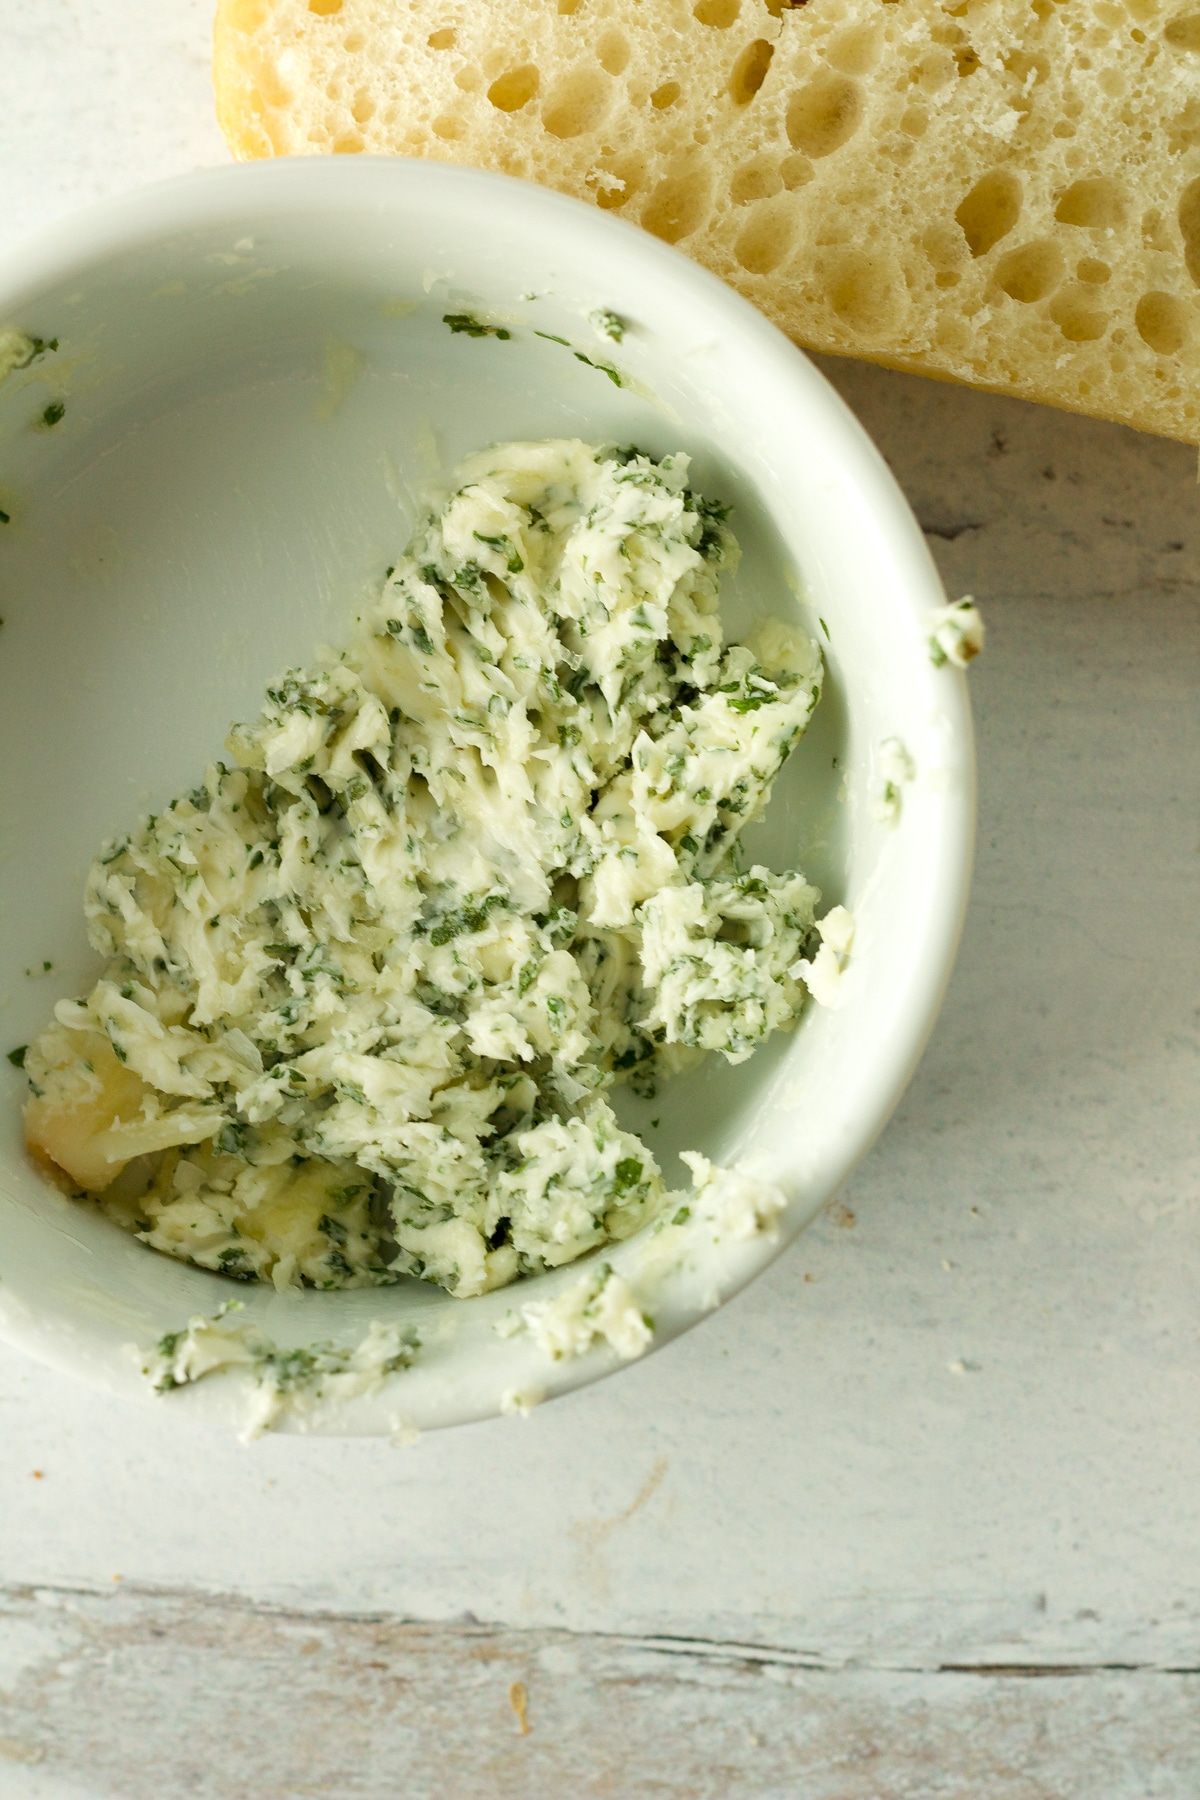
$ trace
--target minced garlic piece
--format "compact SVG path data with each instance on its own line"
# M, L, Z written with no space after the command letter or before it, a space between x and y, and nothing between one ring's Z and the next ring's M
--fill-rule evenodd
M683 1152L682 1159L692 1172L693 1189L691 1195L677 1197L685 1203L680 1210L712 1233L715 1241L742 1240L772 1230L786 1206L786 1198L778 1188L739 1169L718 1166L697 1152ZM683 1222L678 1211L671 1222Z
M824 1008L835 1009L841 1005L844 998L842 982L845 966L854 937L855 923L853 916L846 908L839 906L830 910L814 927L822 942L811 960L798 962L791 971L793 976L804 982L815 1001Z
M982 616L972 596L965 596L934 613L929 641L931 660L939 667L949 663L963 669L983 650L985 638L985 629Z
M653 1339L653 1324L638 1304L626 1279L606 1263L579 1277L552 1300L527 1303L521 1310L521 1319L539 1347L555 1361L582 1355L597 1341L605 1342L623 1360L632 1360L644 1353Z

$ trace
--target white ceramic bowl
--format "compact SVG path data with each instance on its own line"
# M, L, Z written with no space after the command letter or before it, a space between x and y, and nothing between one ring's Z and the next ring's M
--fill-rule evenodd
M779 1183L791 1202L775 1235L698 1248L659 1280L652 1305L660 1345L757 1274L824 1204L873 1142L914 1070L949 976L967 895L973 819L973 759L964 679L928 656L929 616L945 599L917 525L878 453L820 374L747 303L674 250L612 217L521 182L423 161L308 159L227 169L143 190L53 227L0 266L0 317L61 346L0 388L0 585L0 706L5 782L0 892L0 1050L30 1039L60 996L84 990L94 976L79 905L86 867L99 842L194 782L235 717L253 716L264 681L342 634L357 597L404 545L421 484L493 439L562 435L690 451L701 491L731 502L744 556L725 610L734 630L755 614L802 613L829 664L825 697L752 843L758 858L802 869L857 919L842 1008L810 1008L799 1026L735 1070L717 1058L662 1093L652 1140L669 1180L686 1181L673 1153L688 1146ZM464 1303L417 1282L371 1292L285 1294L239 1285L155 1254L43 1180L22 1154L20 1073L0 1069L0 1333L16 1347L94 1384L205 1420L240 1422L252 1397L250 1376L220 1375L156 1400L131 1353L232 1295L279 1344L356 1343L372 1320L415 1322L425 1346L413 1366L373 1392L279 1424L364 1435L488 1416L511 1391L560 1393L619 1366L606 1347L554 1364L524 1332L505 1339L493 1327L515 1302L551 1295L579 1277L579 1265ZM916 769L895 824L878 819L890 739L902 742ZM450 333L448 311L508 323L509 339ZM587 319L600 306L630 321L620 345L600 339ZM619 1270L633 1269L646 1248L635 1239L609 1254ZM621 388L551 337L625 373ZM63 400L66 414L51 430L37 428L46 406Z

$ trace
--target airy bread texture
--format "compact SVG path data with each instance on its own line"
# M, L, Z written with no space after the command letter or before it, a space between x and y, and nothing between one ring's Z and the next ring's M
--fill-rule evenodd
M519 174L618 212L697 258L738 288L801 344L1041 400L1194 442L1200 435L1200 19L1197 1L1095 0L550 0L218 0L215 64L218 118L237 156L371 152L433 157Z

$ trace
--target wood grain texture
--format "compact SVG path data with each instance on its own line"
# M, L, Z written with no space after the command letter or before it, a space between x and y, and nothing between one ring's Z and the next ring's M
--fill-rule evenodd
M8 1663L0 1699L0 1795L69 1800L291 1800L307 1794L344 1800L624 1800L635 1795L664 1800L993 1800L1193 1800L1200 1777L1200 1676L1137 1671L988 1672L821 1668L767 1647L497 1629L265 1611L212 1597L138 1593L9 1592L0 1599L0 1667ZM527 1733L512 1700L514 1683L524 1689Z
M0 232L0 249L51 219L97 199L146 183L229 161L216 121L211 94L211 6L208 0L99 0L98 4L80 5L74 0L31 0L30 4L0 6L5 51L0 58L0 168L4 176L5 207Z
M13 1357L0 1357L0 1572L7 1581L105 1581L115 1572L150 1585L210 1587L277 1604L325 1605L446 1621L468 1612L518 1626L748 1638L850 1659L1200 1662L1200 1574L1194 1557L1200 1472L1195 1275L1200 1253L1200 945L1196 932L1200 789L1200 554L1194 457L1176 447L1078 419L844 363L830 370L883 447L928 526L952 591L976 590L990 622L990 645L971 675L979 729L982 815L973 903L948 1003L920 1070L889 1129L825 1220L739 1299L668 1351L526 1419L498 1421L396 1451L367 1443L266 1442L254 1450L181 1432L168 1402L139 1412L107 1403ZM667 1468L642 1506L629 1509L662 1458Z
M1191 1800L1200 1792L1199 1351L1196 1296L1200 1249L1200 531L1194 455L1114 428L846 362L826 370L883 448L926 530L951 592L976 591L990 624L989 648L971 675L980 735L981 819L975 895L941 1024L896 1118L828 1216L746 1293L668 1351L554 1407L392 1449L378 1443L267 1441L252 1448L182 1429L169 1404L127 1409L2 1350L0 1355L0 1800L272 1800L272 1796L716 1800ZM202 55L209 0L27 0L0 60L0 251L40 216L220 156ZM526 1686L528 1737L508 1699L514 1681Z

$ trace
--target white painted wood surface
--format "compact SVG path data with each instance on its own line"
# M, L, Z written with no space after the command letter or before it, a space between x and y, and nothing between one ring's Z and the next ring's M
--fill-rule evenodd
M992 635L973 679L980 738L981 824L975 901L945 1014L902 1110L836 1208L752 1290L664 1354L541 1412L423 1440L413 1448L290 1439L243 1447L98 1398L8 1352L0 1353L0 1798L138 1800L144 1796L722 1796L789 1799L1194 1800L1200 1789L1200 1365L1196 1297L1200 1255L1200 706L1200 561L1195 452L1066 416L845 363L827 370L883 447L929 533L951 590L978 594ZM226 160L210 111L204 0L0 0L0 248L48 215L157 177ZM527 1689L527 1737L508 1699L513 1681Z

